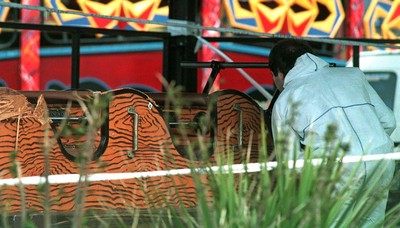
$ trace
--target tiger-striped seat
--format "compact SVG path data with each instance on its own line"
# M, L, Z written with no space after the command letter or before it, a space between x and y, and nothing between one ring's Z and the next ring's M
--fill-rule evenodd
M250 155L249 161L256 161L262 140L261 133L262 110L253 100L243 93L232 90L219 91L208 95L194 95L191 102L187 95L183 105L175 104L168 106L167 96L163 94L147 94L133 89L121 89L99 93L99 96L112 97L107 104L105 125L95 129L92 136L75 134L59 136L58 126L64 121L70 121L70 127L89 126L84 123L88 117L82 109L81 104L89 105L95 94L91 92L79 92L75 95L70 91L53 91L21 92L33 106L40 104L43 110L48 110L53 123L45 122L46 118L37 118L40 113L44 116L46 112L40 112L36 115L15 116L0 120L0 172L3 178L11 178L14 174L10 171L17 161L20 168L20 176L43 176L45 172L45 155L44 151L48 151L49 171L50 175L65 174L78 174L82 164L79 155L89 153L94 160L87 161L88 172L93 173L101 172L110 173L143 172L188 168L193 165L200 166L204 158L212 162L226 155L233 155L234 163L241 163L247 160L246 154ZM115 210L175 207L193 207L197 205L195 181L191 175L165 176L134 179L97 181L89 184L84 205L86 209L99 210ZM72 212L76 206L74 199L77 192L76 183L50 185L51 212ZM9 202L10 214L22 211L20 189L16 186L2 186L0 190L0 202ZM28 209L40 212L44 210L41 196L37 191L37 186L25 186L25 202ZM200 180L205 186L209 181L201 176ZM67 109L68 100L71 100L71 109ZM167 116L174 115L175 120ZM15 155L9 159L15 150ZM43 94L43 100L39 99ZM181 124L187 122L191 124Z

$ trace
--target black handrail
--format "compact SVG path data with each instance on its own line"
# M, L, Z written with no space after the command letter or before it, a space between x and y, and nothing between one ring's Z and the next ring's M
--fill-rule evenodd
M23 29L36 30L45 31L68 32L77 32L81 34L103 34L112 35L135 36L144 36L153 37L166 38L170 37L170 33L166 32L162 32L140 31L131 30L111 29L107 29L97 28L78 26L60 26L56 25L36 24L25 23L7 22L0 22L0 28L17 29Z
M181 63L181 67L190 68L211 68L212 70L205 86L202 92L208 94L217 76L221 69L228 68L269 68L269 64L268 63L258 62L226 62L214 61L214 60L210 62L183 62Z

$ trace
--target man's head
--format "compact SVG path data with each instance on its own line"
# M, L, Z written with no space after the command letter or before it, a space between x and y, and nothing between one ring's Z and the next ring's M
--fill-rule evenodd
M274 77L274 81L278 89L282 92L283 86L283 81L286 75L293 67L298 57L306 53L313 53L312 48L305 42L301 40L295 39L285 39L276 43L271 50L269 57L269 67Z

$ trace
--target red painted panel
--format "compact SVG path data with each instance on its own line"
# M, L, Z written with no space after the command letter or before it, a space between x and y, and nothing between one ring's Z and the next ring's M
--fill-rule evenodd
M81 56L80 69L81 81L90 78L95 79L107 85L109 89L131 86L135 84L150 87L154 90L159 91L163 90L160 82L157 76L162 74L162 51L155 51L153 52L106 54L86 55ZM40 73L41 79L40 89L46 89L49 82L56 80L65 85L69 89L71 78L71 60L70 56L53 56L51 57L41 57ZM220 89L235 89L245 92L254 86L235 69L222 69L219 77ZM0 80L6 81L8 87L15 89L20 89L19 66L19 59L11 59L9 60L0 60ZM255 80L263 86L273 86L273 79L268 69L249 69L243 69ZM267 57L224 51L234 62L267 62ZM199 93L203 89L199 87Z
M19 59L8 59L6 60L1 60L0 63L0 80L5 82L7 87L9 87L13 89L20 89L21 87L21 80L19 76L20 74L20 69L19 65L20 61Z
M140 53L127 53L109 54L85 55L81 56L80 65L80 70L81 80L88 77L95 78L104 82L111 89L117 88L133 84L142 84L147 85L161 92L161 83L158 79L157 76L162 74L162 52L142 52ZM69 56L62 56L58 57L46 57L42 58L41 71L42 90L46 87L46 83L51 80L59 80L69 87L71 74L71 60Z

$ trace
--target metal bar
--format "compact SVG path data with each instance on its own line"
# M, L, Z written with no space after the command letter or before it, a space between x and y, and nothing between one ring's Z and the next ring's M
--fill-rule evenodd
M208 94L210 91L213 85L215 80L216 80L218 74L219 74L221 67L221 62L216 61L212 61L211 64L212 70L205 86L203 89L203 93L206 94Z
M171 36L167 45L168 52L164 54L164 76L168 82L175 81L176 85L184 86L183 87L184 92L197 92L197 69L183 69L179 64L180 62L187 61L197 61L197 54L193 51L196 48L197 40L194 36L182 34L183 35ZM190 22L196 23L196 15L198 15L200 2L199 0L169 0L169 19Z
M257 43L274 42L274 43L282 39L286 39L284 38L262 37L252 36L248 35L250 36L245 36L235 37L237 36L229 37L223 37L225 36L217 37L202 37L206 40L210 42L235 42L254 43L252 44ZM380 44L396 44L400 43L400 39L385 39L363 38L346 38L343 37L339 38L330 38L325 40L335 40L339 41L341 40L345 41L364 42ZM321 43L325 43L322 40Z
M250 36L246 36L234 37L230 36L224 37L226 36L214 37L208 37L202 36L202 38L203 38L209 42L226 42L245 43L251 44L258 43L264 43L268 42L273 43L277 42L281 39L279 38L261 37L253 36L248 35Z
M162 59L162 73L165 78L167 78L169 74L170 69L169 64L168 55L169 57L168 46L169 48L170 39L166 39L166 38L161 42L163 42ZM162 86L162 92L166 92L166 89L168 89L164 86Z
M187 122L181 121L183 122L169 122L168 124L171 126L186 125L194 126L198 126L199 124L198 122L192 121L185 121Z
M353 46L353 66L355 67L359 67L360 63L359 64L360 52L360 46Z
M158 37L163 38L170 37L170 32L160 32L138 31L131 30L109 29L93 28L89 27L71 26L43 25L45 24L26 24L11 22L0 22L0 28L19 29L39 30L44 31L50 31L67 32L78 31L82 33L91 34L109 34L114 35L133 36L137 36ZM264 43L266 41L275 42L283 38L273 38L252 36L248 36L238 37L204 37L207 41L212 42L247 42L251 43L258 42ZM364 42L380 44L396 44L400 43L400 39L382 39L360 38L330 38L326 41L332 40L337 41L345 41ZM320 41L323 43L325 41Z
M131 36L154 37L158 37L163 38L170 37L170 34L167 32L149 32L128 30L110 29L93 28L89 27L75 26L59 26L39 24L26 24L10 22L0 22L0 28L19 29L23 29L36 30L45 31L68 32L78 32L82 34L103 34L116 35Z
M133 137L132 148L132 152L134 152L138 150L138 129L139 119L139 115L136 111L134 107L129 107L128 110L128 114L133 115L134 118L133 123Z
M66 120L68 122L80 122L86 120L86 117L50 117L51 120L55 122L60 122L64 120Z
M220 64L220 69L229 68L269 68L269 64L268 63L256 62L217 62L217 64ZM214 62L182 62L180 67L189 68L214 68L213 63ZM333 67L337 65L334 63L329 63L331 67Z
M71 59L72 57L71 64L71 89L79 89L80 71L80 33L78 32L73 32L72 35L72 52Z
M215 62L215 60L213 64L213 62L182 62L181 65L182 67L191 68L213 68L213 65L216 64L220 64L220 68L268 68L270 64L266 63L256 62Z

